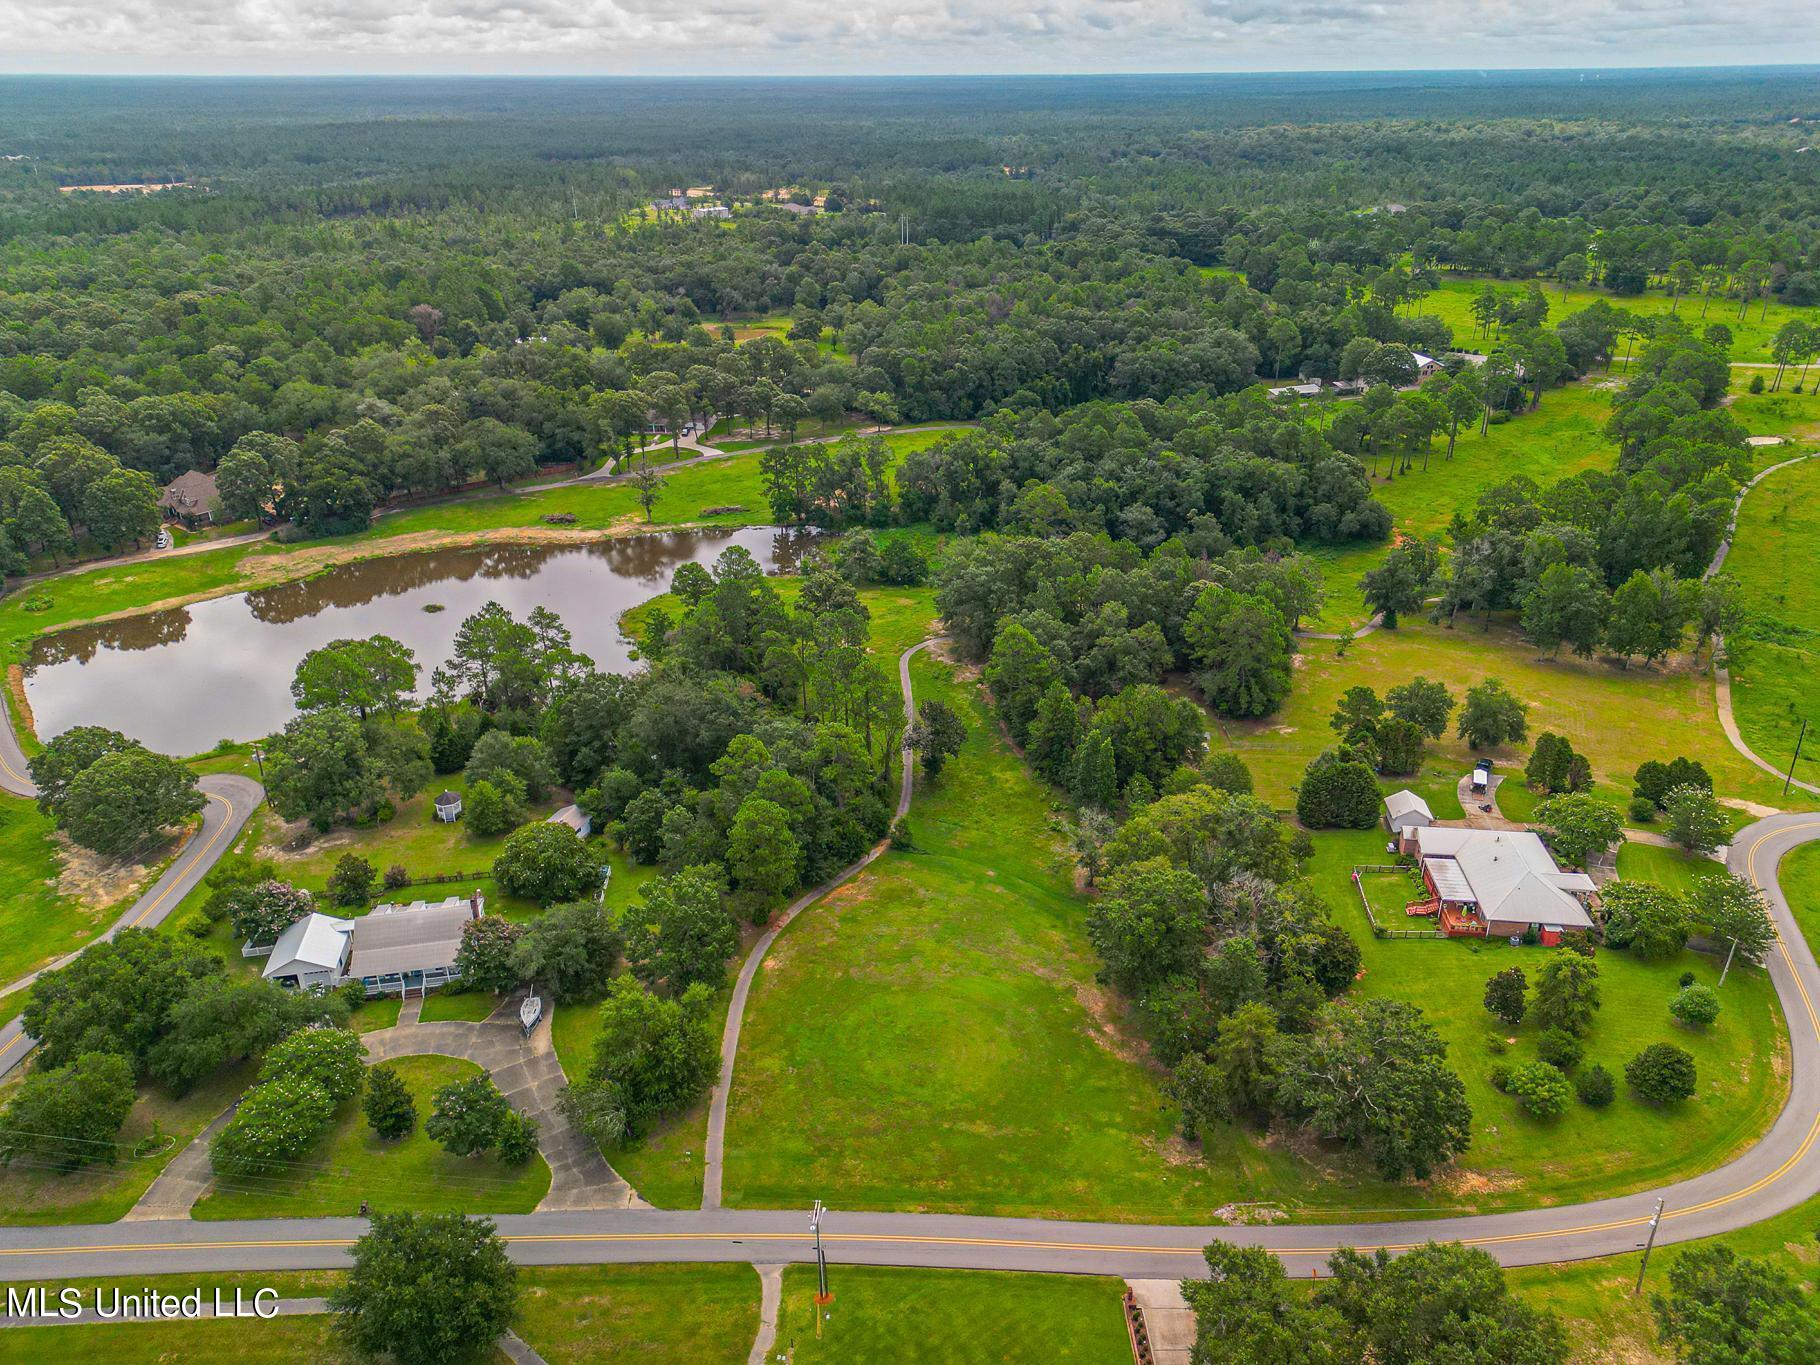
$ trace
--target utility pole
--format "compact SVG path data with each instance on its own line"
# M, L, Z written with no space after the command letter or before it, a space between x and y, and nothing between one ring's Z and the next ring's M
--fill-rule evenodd
M1643 1253L1636 1285L1632 1296L1640 1296L1648 1261L1653 1247L1665 1203L1665 1199L1659 1197L1656 1202L1656 1209L1649 1222L1649 1230Z
M1802 721L1801 728L1785 781L1783 794L1787 795L1803 744L1808 723L1805 717Z
M814 1204L809 1225L813 1234L818 1271L818 1291L815 1297L817 1308L816 1322L817 1338L821 1336L825 1309L832 1301L833 1297L828 1288L827 1263L821 1235L821 1221L826 1209L821 1200L817 1199Z
M259 768L264 804L270 806L270 797L269 792L266 788L266 776L263 764L263 749L259 743L254 743L251 747L251 752Z
M1717 985L1722 987L1734 958L1737 945L1737 940L1733 938Z

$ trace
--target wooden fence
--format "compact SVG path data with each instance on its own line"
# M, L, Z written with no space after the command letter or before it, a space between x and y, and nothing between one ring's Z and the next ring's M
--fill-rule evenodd
M1428 929L1388 928L1380 924L1372 908L1362 883L1362 874L1406 873L1410 870L1404 865L1367 864L1354 866L1351 877L1374 936L1380 939L1441 939L1446 937L1439 929Z

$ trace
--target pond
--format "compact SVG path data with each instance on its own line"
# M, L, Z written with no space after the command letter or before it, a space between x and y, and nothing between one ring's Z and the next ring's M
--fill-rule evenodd
M732 545L747 549L767 573L790 572L807 542L807 533L759 527L633 536L565 547L503 546L430 552L362 561L298 582L58 632L33 644L24 684L41 740L79 724L114 728L158 751L184 756L204 752L223 739L248 740L279 730L295 711L289 689L296 665L309 651L335 640L385 634L414 650L425 689L432 669L447 660L454 634L464 618L493 599L521 618L538 605L557 612L571 631L575 646L605 671L625 670L633 647L616 625L622 612L667 589L677 566L691 561L709 565Z

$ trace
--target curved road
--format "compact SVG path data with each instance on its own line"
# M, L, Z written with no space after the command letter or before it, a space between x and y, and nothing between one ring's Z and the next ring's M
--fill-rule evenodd
M110 939L124 927L155 927L196 887L226 852L264 796L264 789L252 779L230 774L203 775L198 784L206 798L201 825L165 872L97 941ZM37 789L30 779L28 765L8 715L0 714L0 789L19 798L36 798ZM23 1031L18 1016L0 1026L0 1077L4 1077L27 1056L34 1043ZM0 987L1 994L32 984L42 972L63 966L79 954L80 949L40 970Z

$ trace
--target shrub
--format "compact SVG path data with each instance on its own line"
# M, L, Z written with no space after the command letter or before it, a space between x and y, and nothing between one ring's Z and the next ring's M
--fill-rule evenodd
M1610 1072L1603 1066L1595 1063L1577 1077L1575 1087L1580 1100L1591 1108L1602 1108L1610 1104L1615 1096L1615 1081Z
M1527 1010L1527 978L1522 968L1512 967L1498 973L1488 980L1483 998L1486 1009L1508 1026L1514 1028L1520 1023Z
M1763 375L1759 373L1752 376L1749 386L1749 392L1754 395L1761 394L1765 391L1765 384Z
M546 905L594 893L600 883L599 860L571 827L561 824L542 822L520 829L508 837L503 850L493 863L494 876L507 894L525 897Z
M1667 888L1644 882L1621 880L1608 884L1603 894L1606 940L1611 947L1630 949L1640 959L1654 960L1672 956L1685 946L1690 928L1686 905L1681 898Z
M334 905L344 907L363 906L369 901L376 879L376 870L369 861L350 852L339 859L326 885L327 896Z
M1509 1044L1503 1036L1494 1034L1487 1037L1486 1042L1487 1051L1494 1056L1502 1056L1508 1054Z
M393 864L387 868L383 876L383 885L386 890L395 890L403 888L409 885L411 880L410 873L403 865Z
M1652 1103L1665 1104L1687 1099L1695 1093L1697 1080L1694 1058L1685 1050L1671 1044L1657 1043L1643 1049L1624 1067L1627 1081L1640 1097Z
M1692 971L1683 971L1678 978L1678 985L1684 988L1695 984L1697 977Z
M417 1119L415 1104L407 1088L394 1070L385 1066L369 1068L367 1090L361 1107L373 1132L382 1139L395 1140L406 1136L415 1126Z
M1544 1062L1532 1062L1519 1067L1510 1075L1506 1089L1532 1115L1541 1118L1556 1117L1565 1111L1571 1094L1571 1087L1565 1075L1556 1067Z
M1627 811L1629 819L1637 823L1650 823L1657 817L1658 809L1654 802L1643 796L1634 796L1629 800Z
M1492 1088L1500 1092L1507 1092L1512 1079L1513 1071L1511 1065L1500 1063L1492 1066L1487 1073L1487 1079Z
M1560 1028L1550 1028L1543 1033L1538 1042L1538 1055L1542 1061L1564 1072L1572 1071L1584 1057L1584 1046L1575 1035Z
M910 851L914 849L913 835L907 818L900 818L894 821L890 829L890 844L892 848L901 851Z
M1718 1018L1721 1008L1720 1001L1715 991L1706 985L1685 985L1671 1001L1669 1007L1670 1013L1683 1025L1695 1028L1703 1028L1712 1024Z
M500 1160L511 1165L521 1165L528 1161L538 1148L536 1140L538 1128L536 1121L528 1116L514 1111L500 1121L495 1147Z
M1331 752L1316 757L1306 771L1297 794L1296 813L1299 821L1307 828L1370 828L1377 823L1382 797L1371 769L1362 762L1343 760Z
M490 1076L481 1075L446 1085L437 1091L432 1101L432 1112L425 1124L425 1133L455 1156L468 1156L491 1149L498 1143L502 1128L512 1111Z

